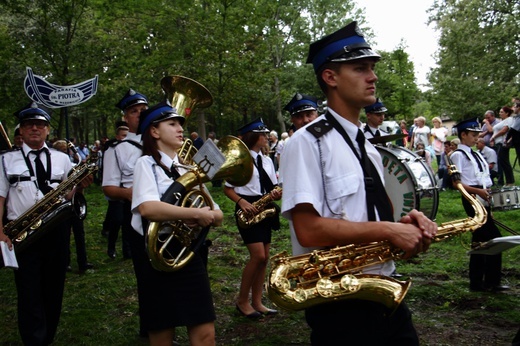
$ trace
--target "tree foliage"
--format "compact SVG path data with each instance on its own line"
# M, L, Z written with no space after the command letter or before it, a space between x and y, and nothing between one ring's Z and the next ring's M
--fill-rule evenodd
M186 131L198 131L204 138L206 131L216 131L219 136L231 134L245 122L261 116L271 128L283 132L290 119L282 109L296 91L322 97L312 67L305 62L310 43L356 19L370 41L374 37L365 23L363 10L353 1L331 0L209 0L169 1L149 0L145 2L120 0L1 0L0 41L5 48L0 54L0 80L4 101L0 106L1 114L11 114L29 102L23 90L26 65L53 84L71 85L99 75L98 93L86 103L63 110L54 110L52 126L59 138L65 135L65 121L69 119L70 135L89 142L104 135L113 136L113 125L121 115L114 105L130 87L148 96L151 104L164 100L165 96L160 86L160 80L166 75L182 75L198 81L211 91L214 101L211 107L199 110L185 123ZM410 118L418 93L413 76L413 67L403 46L396 51L385 54L378 70L380 76L378 92L388 104L392 114ZM7 117L9 127L14 127L15 117Z
M510 103L511 97L519 94L520 84L520 25L518 19L520 12L520 3L515 0L436 0L431 20L440 30L440 49L438 57L438 67L434 69L430 76L432 86L431 101L438 113L447 115L457 120L475 116L482 116L487 109L498 109L502 106Z

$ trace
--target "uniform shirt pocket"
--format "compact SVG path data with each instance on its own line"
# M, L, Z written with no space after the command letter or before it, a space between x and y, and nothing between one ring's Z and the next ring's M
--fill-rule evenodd
M361 181L359 177L355 174L351 173L352 174L346 174L339 176L327 180L325 186L327 193L327 199L331 200L335 200L348 197L358 192L360 185Z

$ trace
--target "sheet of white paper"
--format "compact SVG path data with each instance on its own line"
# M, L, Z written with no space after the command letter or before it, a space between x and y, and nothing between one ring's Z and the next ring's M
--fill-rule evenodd
M14 248L12 249L14 250L9 250L9 249L6 243L2 241L0 241L0 247L5 267L9 267L11 268L18 269L18 264L15 253Z
M505 237L501 237L493 239L485 243L479 247L472 250L468 251L468 254L476 254L491 255L495 255L500 253L513 247L520 245L520 236L507 236Z
M193 160L208 177L211 180L223 165L226 159L225 157L215 144L210 140L206 140L204 144L193 157Z

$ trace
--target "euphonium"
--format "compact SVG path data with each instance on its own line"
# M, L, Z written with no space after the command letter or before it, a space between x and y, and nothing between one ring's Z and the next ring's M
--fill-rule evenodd
M268 295L272 302L278 306L290 310L300 310L320 304L333 301L352 299L368 300L380 303L392 309L398 306L405 296L411 283L410 281L399 281L389 277L369 274L362 274L362 269L371 265L388 261L401 259L403 254L402 250L385 241L366 244L352 244L325 250L317 250L309 254L288 257L286 251L272 257L272 267L268 280ZM450 164L449 171L455 181L459 181L456 187L471 204L476 212L474 217L441 224L438 228L438 232L433 241L440 241L467 231L473 231L482 226L487 220L487 213L481 202L472 196L465 190L460 182L460 175L455 166Z
M240 209L236 212L237 220L238 225L243 228L249 228L258 223L262 221L267 217L270 217L276 214L276 208L266 208L273 200L270 191L252 204L260 212L257 214L248 214ZM282 187L276 186L273 190L282 192Z
M146 245L149 258L153 267L158 270L165 271L175 271L181 269L191 260L198 248L204 241L209 229L192 229L180 221L173 221L169 222L151 222L145 235ZM242 186L248 183L253 173L253 163L248 147L239 139L232 136L226 136L219 140L217 146L224 155L226 159L223 165L212 179L224 179L236 186ZM205 192L202 184L210 180L203 168L195 164L188 172L177 178L164 194L161 200L171 204L188 207L197 207L212 206L210 196ZM199 190L193 190L197 185L201 186Z
M54 225L67 219L74 215L83 220L86 216L86 200L82 194L75 194L71 200L66 200L65 197L71 192L73 188L88 176L93 173L99 168L95 163L97 157L93 154L89 160L73 168L67 179L62 182L54 189L49 192L34 205L16 219L11 221L5 225L4 232L12 241L18 254L25 250L28 246L38 239L45 235L45 233L52 230Z

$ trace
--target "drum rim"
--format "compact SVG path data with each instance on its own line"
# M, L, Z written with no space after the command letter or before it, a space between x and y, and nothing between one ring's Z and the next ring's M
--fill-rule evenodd
M382 149L389 153L393 154L392 149L395 149L409 153L411 157L420 158L415 162L420 162L422 167L424 168L430 178L430 182L436 182L435 176L432 169L428 166L424 160L415 153L409 149L399 146L392 144L386 146L380 145L375 145L375 149ZM392 155L397 158L406 169L408 174L412 177L415 189L414 194L414 198L416 201L417 210L421 211L421 198L418 197L418 192L417 187L419 186L418 181L415 175L411 170L408 165L404 164L404 159L396 155ZM439 189L434 183L432 188L426 189L432 191L434 203L432 205L431 216L425 215L432 220L435 220L438 211L439 203Z

